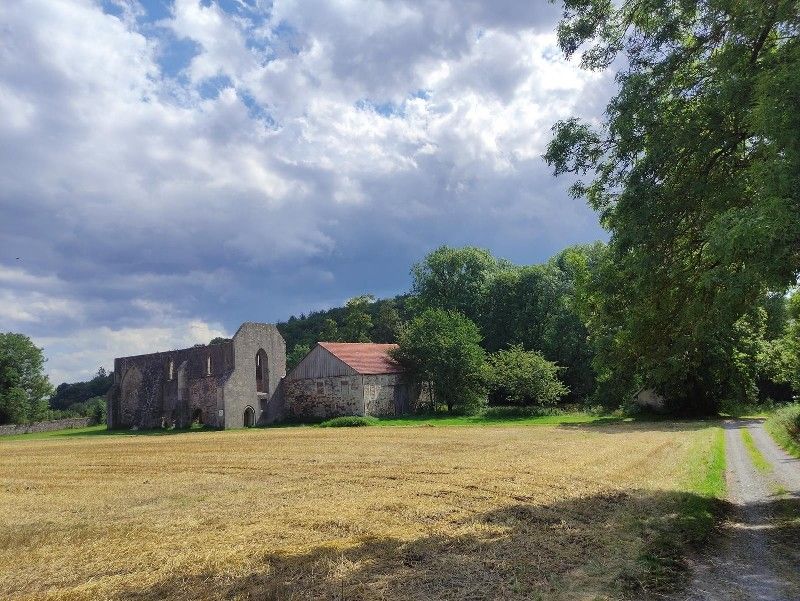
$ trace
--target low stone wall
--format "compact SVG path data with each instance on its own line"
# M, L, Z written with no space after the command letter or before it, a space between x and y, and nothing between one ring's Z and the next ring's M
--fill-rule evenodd
M38 422L25 425L21 424L16 424L0 425L0 436L31 433L52 431L64 429L80 428L89 426L95 423L93 417L84 417L80 418L67 418L58 420Z

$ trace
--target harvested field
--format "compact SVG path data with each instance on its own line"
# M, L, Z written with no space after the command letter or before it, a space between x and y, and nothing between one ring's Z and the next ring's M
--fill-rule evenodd
M188 433L157 436L103 435L0 442L0 590L11 599L575 599L620 598L648 579L648 562L641 560L651 539L672 520L677 506L717 437L717 430L700 423L541 427L430 427L334 429L304 428Z

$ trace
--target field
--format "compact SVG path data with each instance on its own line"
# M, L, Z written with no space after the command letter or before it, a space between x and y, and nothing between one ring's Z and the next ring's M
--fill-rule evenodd
M656 423L519 427L485 426L478 427L294 428L217 432L194 432L156 436L105 435L89 432L0 442L0 590L11 599L595 599L635 597L645 589L662 586L680 560L669 548L699 534L708 518L709 497L721 491L721 431L706 423Z

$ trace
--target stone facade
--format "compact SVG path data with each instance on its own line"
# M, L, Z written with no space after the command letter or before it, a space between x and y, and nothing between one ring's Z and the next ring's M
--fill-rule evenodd
M364 416L392 416L407 413L413 405L416 398L415 387L407 382L401 369L386 354L393 345L377 345L369 343L323 343L318 344L285 379L283 387L283 397L289 417L296 420L314 420L353 415Z
M282 405L279 392L279 382L285 373L285 342L274 324L244 323L231 340L212 345L199 345L191 348L115 359L114 368L115 381L107 396L109 428L157 428L166 426L187 427L195 421L217 428L243 427L248 419L251 425L273 421L282 417Z
M291 417L296 420L315 419L326 419L332 417L351 415L365 415L365 411L363 391L363 376L358 375L354 376L345 375L333 377L286 380L284 388L284 395Z

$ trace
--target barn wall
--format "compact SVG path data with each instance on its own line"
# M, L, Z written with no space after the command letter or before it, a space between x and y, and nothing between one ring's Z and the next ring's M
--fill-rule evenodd
M285 401L290 417L300 420L321 419L351 415L364 415L364 402L362 376L356 375L348 375L326 378L286 379L283 384Z
M407 413L413 405L413 386L405 382L401 374L383 374L379 375L364 375L364 398L366 415L376 416L392 416Z
M299 380L313 378L322 378L340 376L354 376L359 375L355 370L339 359L321 346L316 345L287 376L287 380Z

